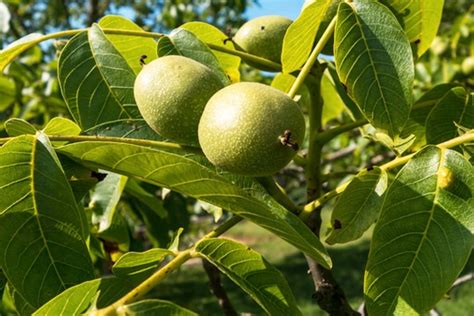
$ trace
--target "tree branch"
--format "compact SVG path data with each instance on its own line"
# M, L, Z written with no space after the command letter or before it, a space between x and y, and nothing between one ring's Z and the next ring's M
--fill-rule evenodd
M227 294L221 283L221 275L219 270L213 265L203 258L202 263L205 271L208 276L209 280L209 284L211 291L216 297L223 311L225 316L236 316L238 315L227 295Z

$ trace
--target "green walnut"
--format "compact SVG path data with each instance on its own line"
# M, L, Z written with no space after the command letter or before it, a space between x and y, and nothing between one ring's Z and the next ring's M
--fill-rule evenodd
M305 122L303 114L296 102L281 91L269 86L258 83L243 82L228 86L215 94L208 102L201 118L198 131L200 145L206 157L216 166L233 173L251 176L260 176L271 175L286 166L296 154L299 145L303 142L305 131Z
M178 143L188 145L198 146L198 138L197 131L200 118L206 104L213 94L225 86L216 74L208 67L187 57L179 56L165 56L157 59L145 65L135 80L134 89L135 100L141 114L150 127L162 136Z
M244 24L238 31L233 38L233 42L237 45L237 48L254 55L273 61L277 63L281 63L281 56L283 41L286 32L292 21L286 17L278 16L265 16L253 19ZM269 69L248 61L249 66L250 65L261 70L274 71L273 69Z

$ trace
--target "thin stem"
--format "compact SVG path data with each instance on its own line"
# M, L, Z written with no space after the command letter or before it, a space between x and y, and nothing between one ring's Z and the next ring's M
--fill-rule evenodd
M180 267L184 263L194 255L195 247L199 242L209 238L217 237L219 236L241 221L241 217L235 216L212 231L199 240L195 245L186 250L179 252L178 255L171 260L164 266L143 282L111 305L102 309L96 311L91 314L96 316L115 315L119 313L120 309L123 305L129 304L137 301L145 295L167 276L173 271Z
M288 196L282 187L271 177L261 177L257 179L264 187L271 196L278 202L288 210L296 214L300 212L300 209L293 202Z
M350 131L355 128L360 127L368 123L369 122L365 119L361 119L356 121L336 127L320 133L315 137L315 141L320 144L322 145L327 143L336 137L343 133Z
M219 304L223 311L225 316L239 316L232 304L228 296L226 291L222 285L221 280L221 272L214 265L210 263L205 259L203 259L202 263L209 280L209 284L211 291L218 300Z
M294 98L300 88L303 84L306 78L310 72L319 55L331 37L334 31L336 20L335 16L328 26L318 42L312 52L295 81L292 86L288 94L292 98Z
M329 192L317 199L307 204L303 207L303 211L299 215L302 220L309 218L311 214L321 206L344 191L347 187L349 183L346 183ZM452 148L468 142L474 142L474 130L471 130L463 135L444 142L437 145L439 148L446 149ZM392 169L399 167L407 163L416 153L414 153L409 155L398 158L391 161L380 166L381 169L386 171Z
M153 148L172 149L185 149L185 150L197 153L203 153L199 148L181 145L175 143L159 141L155 141L142 139L137 139L116 137L104 136L86 136L84 135L78 136L49 135L48 138L52 141L65 141L70 143L90 141L88 142L111 142L129 144L137 145L155 147ZM0 138L0 145L5 143L15 138L13 137L8 137L4 138Z
M282 68L280 64L261 57L244 52L210 43L205 43L209 48L213 50L240 57L243 59L272 69L278 71ZM87 31L88 27L87 28L79 29L57 32L42 36L30 42L24 49L20 50L15 53L7 55L5 66L21 53L31 48L44 41L57 38L73 36L81 32ZM106 34L117 35L134 36L152 38L161 38L167 35L161 33L153 32L137 31L118 29L113 29L105 28L101 30Z

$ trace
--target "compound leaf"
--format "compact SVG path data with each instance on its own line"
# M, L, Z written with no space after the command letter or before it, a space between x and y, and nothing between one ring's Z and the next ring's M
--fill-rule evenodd
M331 267L331 261L320 241L300 219L276 202L263 188L257 181L248 177L241 177L217 171L203 156L193 154L189 151L182 149L173 149L155 148L110 142L90 141L66 145L58 150L63 153L73 158L100 168L125 175L134 176L140 179L204 201L223 208L250 220L274 233L312 257L326 267Z

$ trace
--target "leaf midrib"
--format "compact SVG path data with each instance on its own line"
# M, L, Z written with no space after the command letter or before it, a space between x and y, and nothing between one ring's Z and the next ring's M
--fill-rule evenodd
M374 74L375 80L377 84L377 87L381 96L386 114L390 125L391 133L395 132L393 124L390 113L388 110L386 100L380 83L372 56L368 45L368 41L365 35L362 25L358 16L355 12L356 8L354 8L352 4L348 4L352 9L352 13L354 16L357 24L360 29L361 36L369 58L370 62L370 66ZM365 103L364 106L365 108Z
M397 301L400 294L408 277L413 272L413 268L416 261L422 248L427 240L430 240L427 238L427 234L433 222L434 212L435 212L435 208L438 204L438 198L440 189L439 180L438 182L440 170L444 165L445 161L445 150L440 148L440 157L437 170L435 174L437 177L436 186L432 206L430 210L430 216L420 241L419 245L403 279L399 286L395 295L392 302L387 310L388 313L386 315L392 311L392 308L395 308L394 305Z

